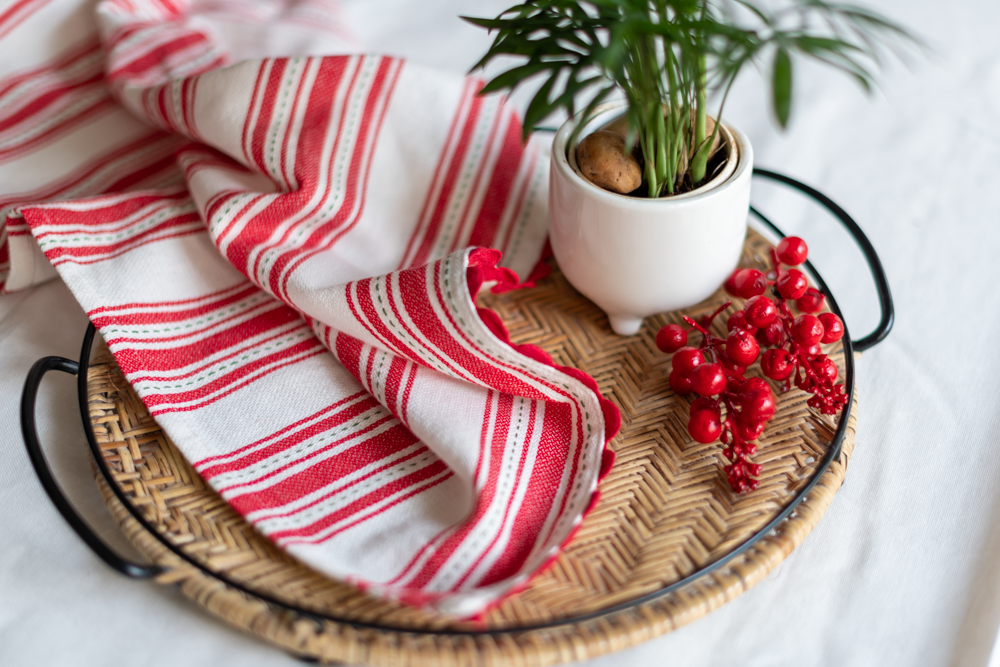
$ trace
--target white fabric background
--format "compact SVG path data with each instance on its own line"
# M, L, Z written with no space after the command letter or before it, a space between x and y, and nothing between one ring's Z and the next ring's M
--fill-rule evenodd
M822 189L857 218L882 256L896 302L897 327L886 341L857 363L860 406L856 449L843 487L821 523L798 550L752 591L700 621L644 645L587 663L594 665L754 666L989 665L1000 624L1000 436L1000 349L995 342L1000 320L995 290L1000 283L1000 188L996 184L1000 154L1000 41L996 37L1000 6L986 0L955 1L945 7L927 0L881 0L869 3L927 37L934 51L885 73L882 90L868 99L843 77L820 69L799 66L792 128L782 135L774 130L757 73L748 71L732 94L726 117L751 137L759 165L783 171ZM95 558L56 513L35 478L22 445L17 413L21 384L32 362L48 354L76 357L87 319L62 284L57 281L0 299L0 661L1 665L296 665L278 650L237 632L197 609L173 590L124 579ZM458 13L495 14L510 0L445 0L417 3L389 0L346 1L345 14L364 50L393 53L427 65L461 72L482 54L490 38L454 18ZM753 200L788 231L803 234L811 244L812 256L840 302L853 336L865 335L878 320L874 290L860 254L831 220L772 186L760 185ZM55 373L45 381L37 414L48 455L68 492L111 542L124 546L94 487L84 449L72 378Z

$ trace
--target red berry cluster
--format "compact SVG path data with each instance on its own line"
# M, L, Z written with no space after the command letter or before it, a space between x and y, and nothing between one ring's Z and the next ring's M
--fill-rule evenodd
M769 275L752 268L737 269L724 285L729 294L746 299L743 309L735 311L727 320L728 335L724 340L708 332L713 322L732 302L726 302L712 314L697 321L685 316L684 321L703 336L700 348L688 347L688 330L677 324L666 325L657 333L656 344L664 353L673 353L670 388L680 396L694 392L700 396L691 403L688 431L694 440L707 444L719 439L727 446L722 453L731 463L724 468L731 488L738 493L757 488L761 466L748 460L757 450L753 441L759 438L775 411L777 402L768 382L756 377L746 378L746 369L759 358L762 372L768 378L782 383L786 392L793 385L812 394L807 404L825 414L836 414L848 402L842 384L834 384L838 374L836 364L821 350L821 344L837 342L844 334L844 323L832 313L815 314L826 304L824 295L810 287L804 274L794 267L806 261L808 250L804 240L788 236L771 253L774 269ZM793 301L801 314L794 317L787 301ZM774 299L764 296L770 286Z

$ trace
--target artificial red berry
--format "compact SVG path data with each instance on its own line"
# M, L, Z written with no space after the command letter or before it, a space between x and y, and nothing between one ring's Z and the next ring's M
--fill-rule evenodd
M721 418L718 409L713 410L708 409L695 412L691 414L688 424L688 431L692 438L698 442L703 444L707 444L713 442L718 439L721 433Z
M732 331L733 329L740 328L752 334L756 333L757 328L747 322L743 310L738 310L729 316L727 323L727 331Z
M745 441L749 441L757 439L763 432L766 426L766 422L762 421L758 422L748 423L740 417L735 420L735 429L738 436Z
M745 392L765 391L770 392L770 387L767 382L760 378L752 377L745 380L740 391Z
M692 403L689 410L689 414L693 415L696 412L703 410L712 410L718 413L718 407L717 400L709 397L697 397Z
M703 354L699 349L685 345L675 352L672 361L673 372L679 373L686 377L690 376L691 372L698 366L706 362Z
M758 295L748 299L744 306L744 314L747 321L752 325L758 327L763 327L776 320L778 313L777 309L773 301L766 296Z
M784 329L780 321L775 321L763 328L757 330L755 337L761 347L773 347L781 344L784 334Z
M730 359L728 355L723 352L719 354L719 361L723 366L727 370L734 374L742 376L746 371L746 367L735 363Z
M765 422L772 417L776 409L776 402L774 396L769 387L763 389L757 389L741 393L740 398L741 416L745 423L750 424L754 424L758 422Z
M842 319L833 313L823 313L818 317L824 328L824 334L820 342L825 343L832 343L841 339L844 334L844 325Z
M735 275L739 272L740 269L735 269L731 275L725 281L723 286L725 291L732 296L736 296L736 288L734 282Z
M784 298L790 300L795 300L805 295L808 288L808 282L804 274L800 271L796 269L787 269L779 272L776 282L776 286L780 295Z
M826 380L831 383L836 380L838 373L838 369L832 359L825 356L811 363L812 370L819 376L821 380Z
M687 344L688 336L684 328L676 324L667 324L658 331L656 338L656 345L663 353L671 353L675 352Z
M791 236L781 240L776 248L777 256L780 262L792 266L796 266L801 264L806 261L808 254L808 248L804 240L798 237Z
M692 389L698 394L705 397L720 394L726 389L726 376L721 365L717 363L703 363L694 369L690 377Z
M727 281L725 287L730 294L746 299L764 293L767 287L767 283L763 273L757 269L747 268L736 270Z
M797 299L796 304L797 308L803 313L814 314L822 310L825 304L825 296L820 292L814 288L808 288L805 294L801 297Z
M726 353L730 360L741 366L748 366L758 359L760 348L758 343L753 336L741 329L736 329L729 332L726 341Z
M816 344L820 342L824 335L824 328L822 322L815 316L808 314L804 314L795 318L791 327L791 335L793 340L801 345L808 347Z
M764 353L761 360L761 369L766 376L776 381L781 381L786 379L792 374L794 367L789 354L785 349L780 348L768 350Z
M668 379L671 390L678 395L685 395L691 393L692 389L690 376L680 373L675 368L669 375Z
M803 348L807 356L817 356L822 354L822 348L820 344L816 342L816 344Z

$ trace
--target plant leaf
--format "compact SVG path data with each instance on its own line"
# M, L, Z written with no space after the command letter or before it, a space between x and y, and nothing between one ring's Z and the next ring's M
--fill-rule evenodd
M772 87L774 111L780 125L783 129L787 128L791 108L792 74L791 60L788 51L780 47L776 52L773 70L773 76Z

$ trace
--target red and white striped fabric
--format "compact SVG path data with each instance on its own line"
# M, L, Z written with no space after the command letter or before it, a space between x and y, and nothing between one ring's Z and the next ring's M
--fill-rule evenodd
M0 63L18 63L0 79L0 216L5 221L0 270L8 291L60 274L96 324L144 403L206 480L263 533L314 568L382 595L463 615L475 614L520 586L554 556L595 500L597 482L612 462L604 444L617 428L619 414L584 373L554 366L541 349L510 346L498 317L475 306L474 296L484 282L508 289L538 264L545 240L547 160L537 143L522 144L519 120L500 98L476 96L481 84L384 56L298 56L304 47L326 53L357 48L326 4L260 2L244 13L232 2L188 6L167 0L108 0L98 5L99 40L88 7L55 0L21 0L0 15ZM228 40L211 20L220 16L269 27L261 54L246 40ZM66 39L36 39L63 29Z

